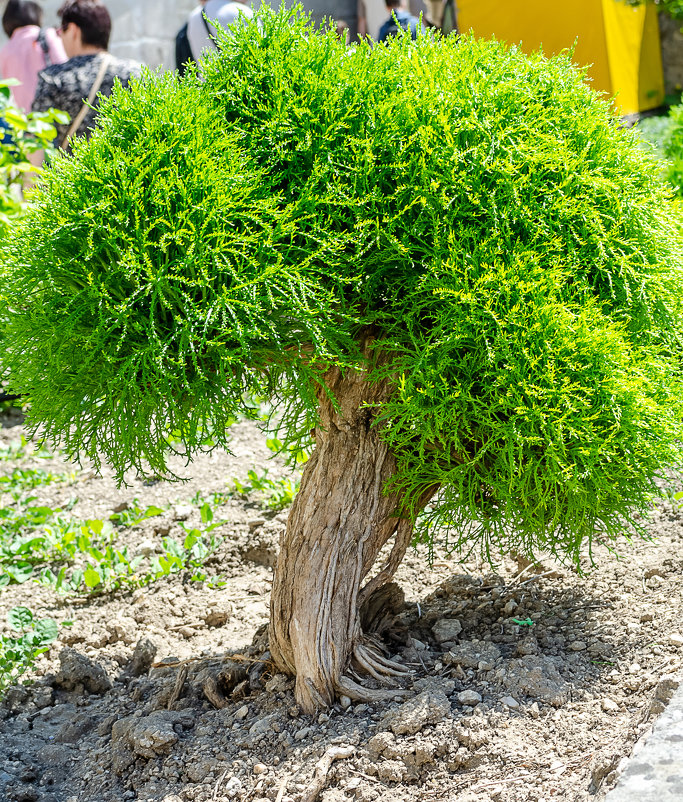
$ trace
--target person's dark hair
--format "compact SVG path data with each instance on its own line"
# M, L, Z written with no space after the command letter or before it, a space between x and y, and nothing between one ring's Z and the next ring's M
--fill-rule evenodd
M385 4L387 8L398 8L401 4L401 0L385 0Z
M9 0L2 17L2 23L4 31L8 37L11 37L15 30L22 27L30 25L42 25L43 12L41 7L37 3L30 0Z
M106 7L97 0L66 0L58 11L62 27L66 27L71 23L75 24L81 31L82 40L83 44L107 49L111 32L112 23L110 15Z

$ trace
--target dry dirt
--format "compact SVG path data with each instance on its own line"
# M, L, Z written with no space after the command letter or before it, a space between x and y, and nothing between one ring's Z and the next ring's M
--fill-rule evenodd
M264 649L272 564L286 514L269 514L254 497L229 499L213 512L226 522L214 531L221 542L206 571L224 577L226 585L213 589L181 573L136 590L100 595L59 596L51 588L30 582L0 589L0 620L15 605L29 605L38 615L73 621L38 664L33 685L11 689L0 708L0 799L16 802L213 801L340 802L349 800L495 802L603 799L637 740L648 730L677 685L683 651L683 516L676 506L661 502L646 523L655 540L620 544L620 560L598 547L598 566L583 577L550 561L529 567L506 556L494 570L485 563L438 558L430 569L425 551L410 552L396 578L407 595L388 653L412 669L412 697L380 706L343 702L319 717L303 716L294 703L291 678L275 673L258 660ZM186 526L200 521L196 495L225 491L227 480L267 466L274 477L287 471L272 455L252 422L234 426L232 456L218 450L185 467L186 485L142 478L119 490L110 476L35 457L0 464L0 473L20 466L75 473L69 481L35 489L38 503L69 508L69 515L84 519L106 517L124 504L157 505L168 511L135 527L116 530L119 541L147 554L159 549L164 532L179 535L182 517ZM21 437L21 428L0 429L0 446ZM671 480L673 491L683 488L682 480Z

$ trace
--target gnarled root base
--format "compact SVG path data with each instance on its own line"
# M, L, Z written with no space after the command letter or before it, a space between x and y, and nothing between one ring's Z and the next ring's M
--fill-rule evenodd
M307 714L331 705L339 693L357 700L378 701L406 693L399 688L368 689L358 682L361 673L388 687L409 672L383 655L378 636L392 621L391 599L396 597L395 587L389 584L411 540L413 522L395 516L400 502L396 494L385 493L385 488L396 467L395 459L373 425L372 410L382 403L390 389L384 384L370 384L362 373L342 374L333 369L325 379L340 406L335 408L325 394L320 396L322 426L316 430L316 448L304 471L299 493L292 507L277 562L271 599L270 652L278 669L296 675L296 700ZM388 558L373 578L363 585L384 546L393 537L394 543ZM424 504L431 495L432 491L425 493Z

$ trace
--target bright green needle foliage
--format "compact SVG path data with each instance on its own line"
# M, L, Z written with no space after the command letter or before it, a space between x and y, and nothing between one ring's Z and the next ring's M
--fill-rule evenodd
M429 37L349 53L332 33L320 34L297 12L262 10L259 22L221 37L221 53L203 65L204 79L151 75L105 104L98 132L56 163L6 256L7 358L16 388L30 396L34 421L69 451L112 462L119 474L146 461L163 472L170 430L190 455L210 431L222 443L235 413L250 414L253 395L286 402L282 438L294 445L317 421L316 389L329 366L359 366L361 334L373 332L378 359L372 377L390 376L396 391L378 413L384 435L399 460L394 482L410 511L428 488L441 488L425 522L428 538L438 523L451 527L451 545L504 543L531 551L541 546L576 558L581 539L600 531L615 536L634 512L648 504L658 472L678 461L681 430L680 332L681 238L678 214L656 177L657 168L565 57L528 56L493 41Z

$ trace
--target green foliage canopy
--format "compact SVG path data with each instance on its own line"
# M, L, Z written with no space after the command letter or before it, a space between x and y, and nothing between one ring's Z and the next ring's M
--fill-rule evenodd
M429 486L442 488L425 523L449 525L457 543L504 541L528 551L540 546L575 557L581 539L599 530L613 536L650 497L658 471L680 459L681 219L632 132L618 128L609 106L592 92L567 57L526 56L497 42L425 36L415 43L402 36L386 47L360 46L350 54L331 32L319 34L299 12L262 10L259 22L220 36L221 52L203 64L203 79L152 74L104 104L97 132L55 163L6 257L6 359L17 387L30 395L34 420L72 453L110 460L119 474L147 460L154 470L164 470L168 430L175 430L188 454L200 447L209 424L220 442L235 412L249 413L248 396L273 396L289 443L303 437L317 421L316 390L329 366L351 369L362 363L361 334L373 331L374 379L390 376L396 392L376 414L399 463L394 480L409 510Z
M683 199L683 103L671 109L669 117L671 124L668 130L663 144L665 155L669 158L670 163L667 169L667 178L673 185L676 193Z

